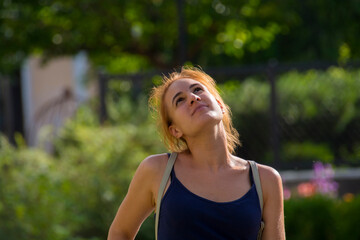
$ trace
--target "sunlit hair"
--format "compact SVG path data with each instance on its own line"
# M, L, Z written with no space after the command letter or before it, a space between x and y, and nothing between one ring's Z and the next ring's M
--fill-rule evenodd
M165 145L171 152L181 152L189 149L186 142L183 138L178 139L171 134L168 127L171 125L171 120L168 114L164 100L165 95L170 85L177 80L187 78L197 81L204 85L213 96L220 102L223 107L224 112L223 117L223 123L226 134L227 147L229 152L233 153L237 145L240 145L239 136L237 130L232 126L231 113L229 106L224 103L217 89L214 79L212 78L199 68L191 67L182 67L180 72L174 71L168 76L163 76L162 84L153 88L149 100L149 106L154 111L158 126Z

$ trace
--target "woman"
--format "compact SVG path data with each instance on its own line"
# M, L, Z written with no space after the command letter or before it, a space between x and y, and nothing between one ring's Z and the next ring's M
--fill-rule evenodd
M164 142L171 152L178 152L171 176L167 183L160 207L158 235L158 240L191 239L255 239L259 230L261 220L265 221L265 227L261 239L285 239L283 208L282 183L280 175L270 167L258 164L264 206L262 214L259 205L259 199L254 186L252 173L248 162L231 154L239 143L237 131L232 127L229 108L223 101L216 88L214 80L202 71L195 68L182 68L181 72L175 72L164 78L161 86L154 88L149 102L156 109ZM169 158L168 154L151 155L140 164L129 187L128 193L120 206L109 231L108 240L134 239L141 224L156 207L159 187Z

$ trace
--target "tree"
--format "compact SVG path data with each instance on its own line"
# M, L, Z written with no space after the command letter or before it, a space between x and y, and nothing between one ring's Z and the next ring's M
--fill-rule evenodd
M32 1L18 0L2 0L2 5L0 25L0 72L15 70L24 58L31 53L41 53L47 58L58 55L73 54L81 50L87 50L95 65L109 66L111 62L122 63L123 67L113 67L113 70L123 72L154 68L171 68L179 65L178 13L176 1L151 0L153 1L137 0L132 1L118 0L80 0L76 1L66 0L36 0ZM356 41L360 35L357 24L360 13L360 3L353 1L341 2L334 0L325 1L241 0L187 0L182 2L184 7L184 15L186 30L186 60L205 66L249 64L264 62L272 58L282 61L304 61L318 59L334 60L360 57L360 48Z

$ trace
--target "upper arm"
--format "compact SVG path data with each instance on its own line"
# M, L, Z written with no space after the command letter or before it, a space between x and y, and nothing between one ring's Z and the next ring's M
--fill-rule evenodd
M285 239L284 218L283 190L282 182L280 174L274 169L268 166L260 165L259 167L259 171L263 193L264 204L263 213L263 220L265 224L264 233L263 231L262 239Z
M127 195L122 202L117 212L109 231L109 235L108 239L118 239L112 236L122 236L126 239L133 239L138 231L142 223L150 214L153 210L155 205L154 198L155 189L157 189L157 185L160 183L160 179L162 175L160 171L162 168L164 157L159 155L155 155L147 158L140 164L130 184Z

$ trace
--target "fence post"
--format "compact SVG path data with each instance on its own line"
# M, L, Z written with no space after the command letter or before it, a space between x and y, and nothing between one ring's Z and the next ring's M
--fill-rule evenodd
M106 103L105 99L107 90L107 80L106 75L100 72L99 75L98 79L99 83L99 94L100 106L99 104L100 110L99 108L100 115L99 113L100 119L99 118L101 124L102 124L107 120L108 116L107 112Z
M281 163L280 158L280 150L279 133L278 124L277 103L276 81L276 73L277 61L275 60L271 60L273 61L269 61L266 73L267 75L268 80L270 84L270 121L271 135L270 140L273 151L273 161L274 167L280 167Z
M2 78L1 81L0 91L1 89L0 95L3 95L4 107L3 111L4 115L3 116L4 132L8 139L11 143L14 143L14 135L13 137L14 131L14 122L13 115L14 117L13 100L11 84L11 80L10 77L6 76L0 76Z

